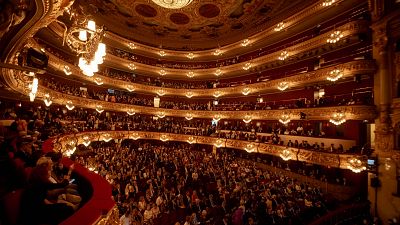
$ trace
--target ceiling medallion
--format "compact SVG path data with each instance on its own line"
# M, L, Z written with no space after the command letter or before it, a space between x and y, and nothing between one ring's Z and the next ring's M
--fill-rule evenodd
M153 0L151 1L158 5L165 8L172 9L179 9L184 7L190 4L193 0Z

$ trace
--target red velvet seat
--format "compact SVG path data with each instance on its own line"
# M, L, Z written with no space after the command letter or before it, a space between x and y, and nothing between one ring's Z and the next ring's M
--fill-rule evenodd
M2 205L4 209L5 215L4 215L6 222L6 224L14 225L18 224L18 219L20 211L20 207L22 192L23 194L23 189L18 189L5 195L2 200Z

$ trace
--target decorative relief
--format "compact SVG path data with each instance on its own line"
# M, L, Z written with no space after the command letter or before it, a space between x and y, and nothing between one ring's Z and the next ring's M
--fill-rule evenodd
M331 167L347 169L347 160L355 155L351 154L342 154L319 152L301 149L291 148L285 146L266 144L268 143L260 143L240 140L230 139L221 139L216 137L200 136L196 136L198 144L202 144L213 145L220 140L224 143L220 147L234 148L251 152L255 152L277 156L279 157L281 152L288 149L291 155L291 160L297 160ZM76 143L82 143L83 137L90 137L89 141L97 141L99 136L103 136L106 134L115 139L131 139L132 131L101 131L99 132L88 132L78 133L74 135L67 135L59 137L55 144L54 150L56 151L65 152L67 147L71 141L76 141ZM194 136L180 134L139 131L133 132L142 139L147 139L160 140L160 137L167 136L169 141L187 142L188 139ZM56 148L56 145L62 146L62 148Z

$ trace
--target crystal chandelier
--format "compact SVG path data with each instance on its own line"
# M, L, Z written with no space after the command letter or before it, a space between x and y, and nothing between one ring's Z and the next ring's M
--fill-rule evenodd
M52 101L50 96L47 92L44 96L44 99L43 100L46 106L49 107L52 103Z
M243 47L244 47L250 44L250 40L248 39L244 39L241 44Z
M96 111L99 113L102 113L104 110L102 106L101 105L97 105L96 107Z
M68 76L72 74L70 67L68 65L64 65L64 66L63 70L66 75Z
M160 112L156 115L160 118L164 118L165 117L165 113L164 112Z
M186 97L188 98L192 98L193 97L193 93L190 91L186 93Z
M285 149L281 152L280 156L283 160L287 161L291 159L292 158L290 150L286 149Z
M161 89L157 91L157 94L160 96L164 96L165 95L165 91L162 89Z
M327 80L333 82L337 81L339 79L343 76L343 72L342 71L338 69L333 69L335 70L330 71L329 75L327 76Z
M279 122L285 125L289 123L291 120L290 121L290 116L286 114L284 114L280 117Z
M35 99L38 89L38 79L35 77L34 77L31 84L29 85L30 91L29 95L30 99L30 100L32 103Z
M87 148L89 146L91 142L89 136L85 136L84 135L82 144L86 146Z
M213 95L216 99L217 98L221 96L223 94L219 91L215 91Z
M108 142L112 140L113 139L110 134L107 133L103 135L103 141Z
M84 16L80 15L77 13L71 13L70 10L66 10L66 12L70 12L72 24L68 29L66 25L59 21L59 22L63 24L66 29L65 34L63 38L63 44L66 43L69 48L75 52L80 56L79 61L79 66L83 73L88 76L93 76L98 70L98 65L103 63L103 59L106 54L106 45L102 41L104 34L104 27L97 27L95 21L91 20Z
M131 85L129 85L125 88L130 92L131 92L135 91L134 87Z
M168 141L169 140L167 135L164 134L160 136L160 140L164 142Z
M193 72L191 71L190 70L187 74L187 77L192 78L195 76Z
M98 77L96 77L95 79L94 77L94 81L98 86L99 84L99 86L103 84L102 78Z
M166 75L166 71L163 69L162 68L159 72L159 73L161 76L165 76Z
M248 143L244 149L249 153L251 153L255 151L255 147L254 144L250 143L249 145Z
M242 94L246 96L247 95L251 92L250 88L246 88L248 87L244 88L242 91Z
M337 112L339 113L334 113L330 120L329 121L337 126L343 124L345 121L346 123L345 114L341 112Z
M192 120L193 119L193 115L190 113L184 118L187 120Z
M223 139L219 139L215 141L217 142L214 143L214 147L215 146L218 148L222 147L224 142L224 140Z
M184 7L190 4L193 0L152 0L153 2L154 3L162 7L170 9L179 9Z
M66 108L69 110L73 110L75 107L72 103L71 101L67 101L66 104Z
M340 41L341 38L343 38L343 36L342 32L337 30L338 31L335 31L332 33L331 34L327 40L327 43L329 43L333 44L339 41Z
M132 139L134 140L138 140L140 137L138 133L133 133L131 136Z
M359 173L365 170L366 170L366 168L365 163L361 160L357 158L352 158L348 160L348 169L350 169L352 171L356 173Z

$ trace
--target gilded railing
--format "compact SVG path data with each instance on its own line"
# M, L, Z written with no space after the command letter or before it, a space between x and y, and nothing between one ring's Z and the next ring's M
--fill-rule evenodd
M95 78L99 78L104 85L110 86L119 89L127 90L128 89L138 92L150 93L157 95L161 90L165 95L184 96L188 96L189 94L193 97L213 97L217 92L221 96L238 95L242 95L245 90L249 92L248 94L255 93L263 93L276 91L279 84L283 82L287 82L291 88L296 87L300 87L319 82L325 81L330 72L335 69L341 70L344 78L352 77L357 74L365 74L374 73L376 69L376 65L374 60L359 60L328 67L318 70L284 78L250 84L231 87L207 89L183 89L167 88L141 84L121 80L108 77L108 76L97 74L93 77L89 77L83 74L80 69L76 66L66 62L60 59L51 53L47 53L49 56L49 65L56 70L63 71L66 64L70 69L72 76L76 76L83 80L91 82L95 82ZM30 46L39 47L37 43L31 39L30 42Z
M54 150L65 154L70 151L71 148L89 141L109 141L113 139L131 139L135 140L142 139L160 140L165 142L170 141L187 142L193 144L198 144L213 145L219 148L231 148L243 150L252 153L258 153L267 154L279 157L284 153L286 159L306 162L325 166L346 169L348 169L349 161L354 158L364 158L361 156L345 153L341 154L322 152L295 148L291 148L279 145L231 139L223 139L215 137L203 136L196 136L180 134L139 131L100 131L98 132L86 132L62 136L54 143Z
M333 31L338 30L342 32L344 38L352 36L355 34L366 32L369 28L368 21L362 20L350 22L331 31L325 33L313 38L292 46L290 46L285 49L289 54L291 56L323 46L327 44L327 40ZM225 74L222 76L226 77L249 73L245 70L243 68L247 63L251 63L250 71L255 68L270 62L277 61L282 52L279 51L239 63L231 65L219 67L219 69ZM160 67L135 62L109 54L106 55L105 64L121 68L127 70L129 64L133 62L136 68L135 71L145 74L159 75ZM205 77L215 73L217 68L197 69L182 69L164 68L167 74L172 74L174 77L179 76L187 78L187 72L192 71L195 75L195 77ZM57 35L63 35L60 30Z

